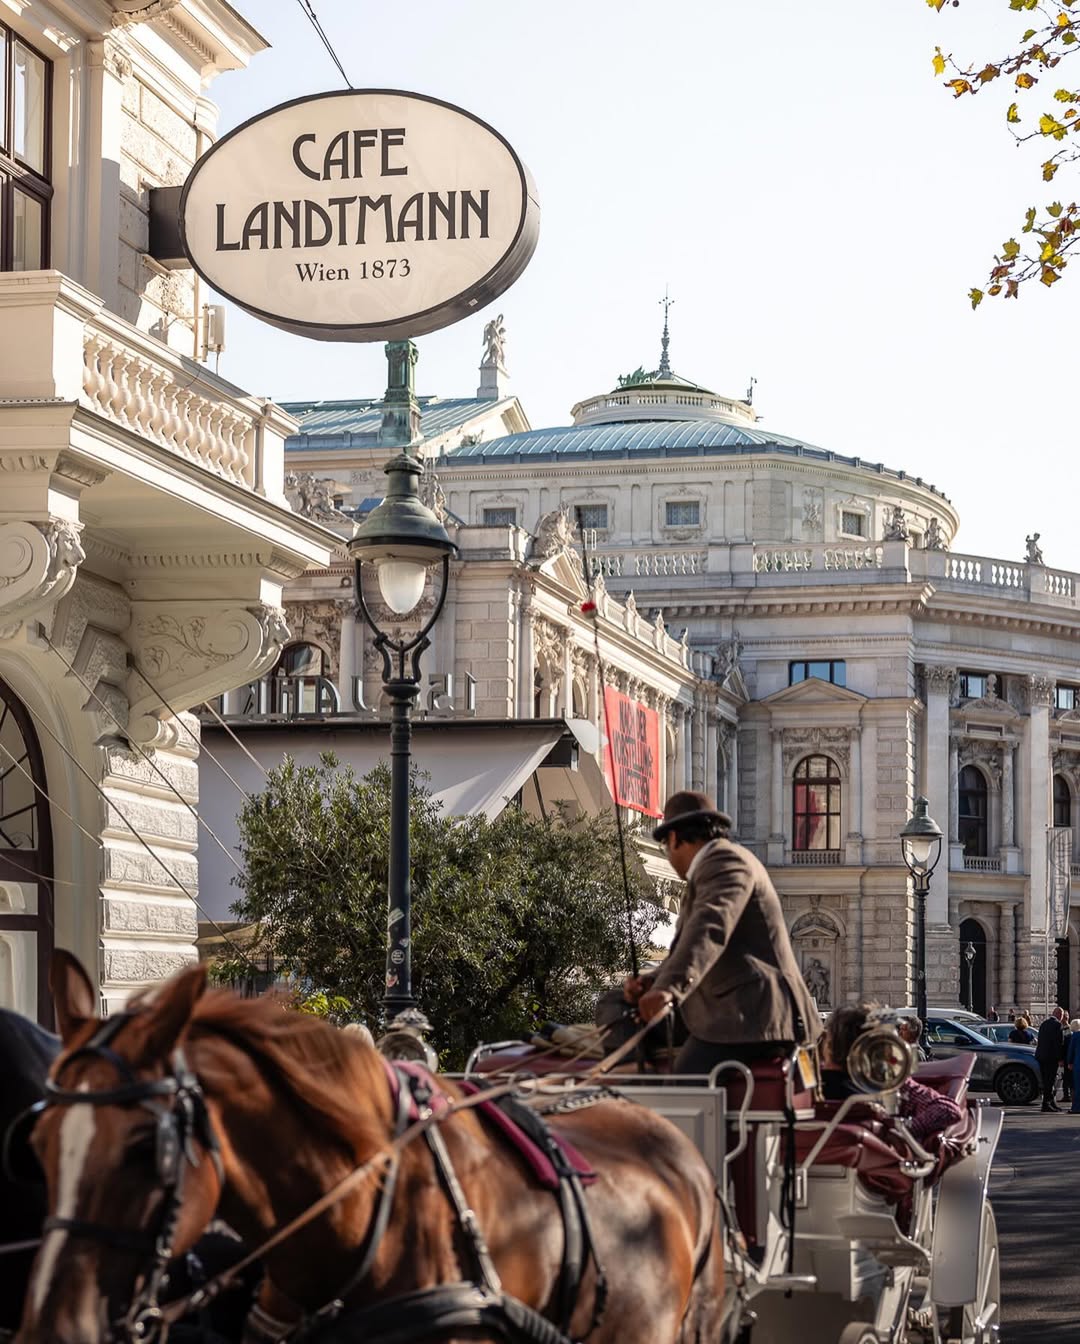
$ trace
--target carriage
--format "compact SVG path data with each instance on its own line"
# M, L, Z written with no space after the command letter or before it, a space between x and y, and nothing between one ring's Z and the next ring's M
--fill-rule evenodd
M836 1344L993 1344L1000 1331L1000 1272L996 1227L987 1192L1004 1113L967 1098L974 1055L922 1064L917 1081L952 1098L962 1107L962 1120L935 1138L931 1151L917 1143L896 1113L895 1091L908 1075L893 1032L869 1033L851 1066L862 1091L843 1102L818 1102L797 1051L787 1060L720 1065L705 1079L623 1073L611 1083L621 1094L664 1115L692 1139L715 1173L726 1226L727 1320L756 1344L786 1344L799 1339ZM466 1076L541 1075L560 1067L550 1054L515 1042L478 1047L469 1060Z

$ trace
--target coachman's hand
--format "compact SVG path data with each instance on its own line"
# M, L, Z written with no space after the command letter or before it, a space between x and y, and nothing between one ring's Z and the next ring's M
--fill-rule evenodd
M664 989L650 989L641 996L638 1005L638 1013L640 1020L644 1023L648 1023L656 1018L666 1010L674 1001L674 996L671 992Z

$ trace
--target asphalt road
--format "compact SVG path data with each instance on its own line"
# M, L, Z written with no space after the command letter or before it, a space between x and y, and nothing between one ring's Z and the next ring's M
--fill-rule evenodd
M1009 1107L992 1173L991 1197L998 1224L1002 1271L1003 1322L1001 1344L1080 1344L1080 1268L1076 1252L1078 1217L1077 1184L1080 1180L1080 1115L1041 1113L1038 1103L1029 1107Z

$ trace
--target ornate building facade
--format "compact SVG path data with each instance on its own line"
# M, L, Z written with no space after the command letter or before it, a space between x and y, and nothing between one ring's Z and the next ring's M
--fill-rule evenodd
M242 68L266 43L224 0L114 0L93 4L24 2L0 7L0 129L0 218L0 1003L47 1019L51 1010L44 971L53 944L73 949L91 971L108 1005L193 958L197 923L197 719L184 711L272 667L287 639L281 591L311 564L327 564L335 541L319 524L294 515L284 494L284 442L296 425L279 407L231 385L198 362L201 294L190 270L170 269L149 255L153 191L180 184L212 132L216 112L204 89L216 72Z
M660 369L624 378L613 391L578 402L568 427L501 433L496 419L472 434L427 434L423 415L398 420L404 441L426 459L447 513L464 537L498 526L507 538L542 534L556 515L582 522L592 570L619 605L617 623L631 619L680 643L696 679L664 706L668 738L666 788L683 780L716 792L732 816L737 836L766 862L781 893L804 973L823 1007L864 994L903 1004L913 1001L914 904L897 837L918 794L925 793L946 837L929 898L930 1003L1040 1007L1048 997L1076 1003L1080 988L1077 916L1053 928L1047 892L1064 879L1055 860L1080 800L1080 620L1076 575L1046 566L1035 534L1020 561L950 551L959 521L956 509L935 486L866 457L848 458L762 427L752 405L680 378L669 366L666 339ZM320 438L318 465L352 473L338 501L347 512L362 512L379 493L372 432L349 461L349 404L336 402L337 434ZM442 658L460 679L485 666L490 645L463 632L474 613L464 596L443 637L456 643ZM527 686L566 662L533 630ZM320 413L294 405L303 432L287 446L290 467L314 462L306 418ZM507 588L497 627L520 630L521 605ZM529 716L531 695L518 693L489 712ZM715 712L717 686L730 694L730 712ZM456 581L468 587L468 548Z

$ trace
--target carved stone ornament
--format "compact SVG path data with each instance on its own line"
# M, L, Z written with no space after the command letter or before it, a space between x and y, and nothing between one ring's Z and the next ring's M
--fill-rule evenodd
M962 743L959 750L958 763L961 769L967 765L980 765L988 775L995 789L999 789L1001 785L1003 766L1003 746L999 743L969 740Z
M1055 683L1053 679L1040 676L1029 676L1027 686L1029 703L1031 707L1049 707L1053 702Z
M566 552L577 558L573 527L566 509L556 509L546 514L539 520L533 543L533 556L543 560Z
M561 663L564 632L550 622L540 618L534 622L534 642L535 656L538 663L542 661L548 665L549 669L561 678L562 670Z
M733 630L731 638L720 643L714 656L714 677L722 686L727 684L739 671L739 665L743 649L743 645L737 631Z
M925 665L923 671L926 687L929 692L941 693L951 696L957 681L957 668L937 665Z
M171 603L136 603L129 639L135 664L128 678L130 709L128 736L132 741L145 745L156 745L169 712L184 710L259 678L274 665L290 634L283 610L262 603L251 607L208 608L208 603ZM142 669L153 684L153 690L136 669Z
M112 22L114 27L121 27L141 23L165 14L179 5L182 0L112 0L113 10Z
M66 520L51 520L44 523L17 521L0 525L0 638L8 638L16 633L25 619L34 612L58 600L70 589L79 566L86 557L80 538L80 525Z
M1040 539L1040 533L1036 532L1025 537L1025 543L1026 550L1025 561L1029 564L1041 566L1045 564L1042 551L1038 544Z
M823 523L823 507L820 492L811 488L803 489L802 523L804 535L817 534L822 531Z
M938 519L934 517L931 518L924 536L923 549L937 551L944 551L948 549L943 530Z
M887 541L910 541L910 533L903 510L900 505L895 505L890 513L883 539Z
M818 754L828 756L837 763L846 775L849 769L851 729L846 728L786 728L781 731L783 766L785 775L789 774L798 761L809 755Z
M317 478L310 472L299 473L286 472L284 482L284 493L294 512L300 516L324 523L348 524L351 520L333 503L333 478Z
M342 618L346 608L352 603L347 600L316 600L303 602L290 602L285 604L285 618L292 642L305 642L315 644L324 650L327 656L327 674L332 680L337 680L341 637Z

